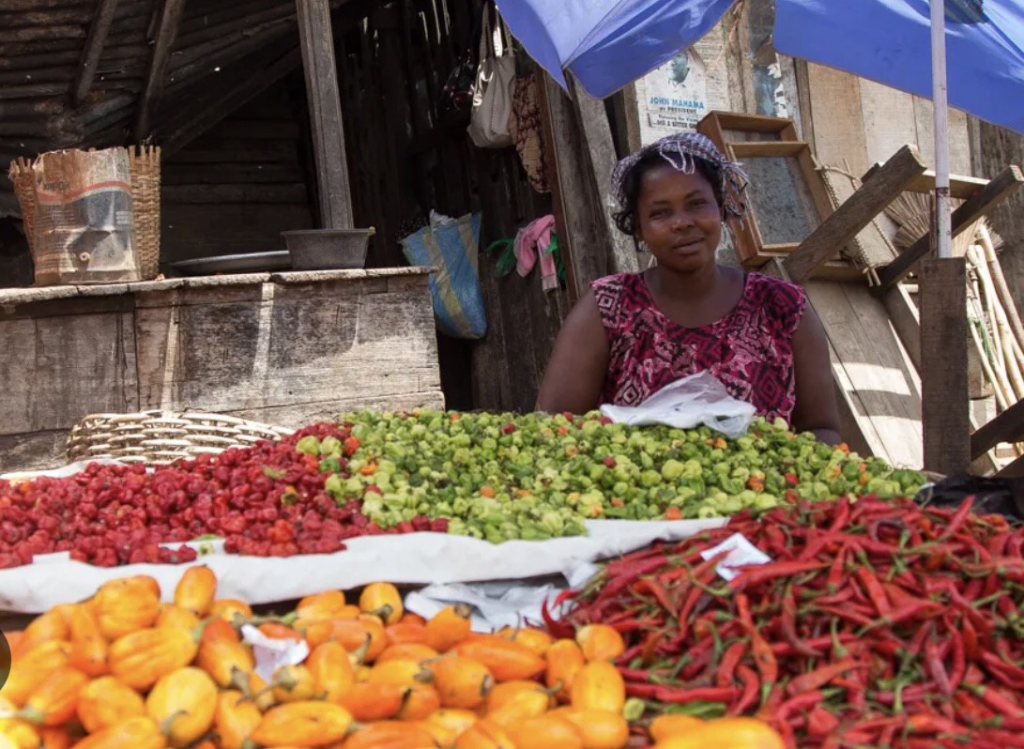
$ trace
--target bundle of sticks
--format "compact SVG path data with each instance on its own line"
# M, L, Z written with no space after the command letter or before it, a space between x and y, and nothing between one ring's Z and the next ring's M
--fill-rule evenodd
M991 384L999 412L1004 411L1024 397L1024 327L1006 281L998 254L1003 240L991 229L983 218L954 238L952 252L956 256L965 257L968 265L968 316L970 330L986 380ZM899 251L904 251L929 230L933 213L933 200L931 196L917 193L905 193L890 204L885 213L900 227L892 242ZM1016 445L1017 454L1024 452L1024 445Z

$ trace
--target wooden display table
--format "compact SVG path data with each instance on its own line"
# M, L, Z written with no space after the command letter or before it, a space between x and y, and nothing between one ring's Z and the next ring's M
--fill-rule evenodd
M428 268L245 274L99 286L0 289L0 473L63 465L64 445L71 426L90 413L124 413L155 409L197 409L288 427L334 418L341 412L368 408L401 409L443 407L434 318L427 286Z

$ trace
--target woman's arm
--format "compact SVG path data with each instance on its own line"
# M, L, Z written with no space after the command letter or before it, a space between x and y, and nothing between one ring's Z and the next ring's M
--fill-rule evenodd
M537 406L539 410L554 413L568 412L582 414L598 407L608 362L608 346L604 328L593 292L589 292L577 304L568 316L559 333L541 385Z
M797 431L812 431L820 441L835 445L841 442L839 417L835 397L835 387L832 375L828 343L824 330L815 312L808 304L800 324L793 338L793 352L795 377L796 401L793 417L793 426Z

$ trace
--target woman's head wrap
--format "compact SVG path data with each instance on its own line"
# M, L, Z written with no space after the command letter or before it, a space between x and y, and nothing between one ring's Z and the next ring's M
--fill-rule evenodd
M743 193L750 181L738 162L730 161L721 153L710 139L700 133L680 133L667 136L642 148L621 160L614 170L612 180L616 199L625 211L627 204L624 185L626 175L639 162L656 153L675 169L688 174L693 174L695 170L694 158L700 158L717 167L722 176L722 186L723 208L726 218L742 219L746 209Z

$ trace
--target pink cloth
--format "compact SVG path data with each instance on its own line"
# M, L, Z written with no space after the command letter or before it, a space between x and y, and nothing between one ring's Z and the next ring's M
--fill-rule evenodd
M521 277L526 277L533 269L539 257L542 279L542 288L547 292L560 288L553 254L544 252L550 244L555 221L554 215L548 215L532 222L517 234L514 249L517 260L517 271Z

